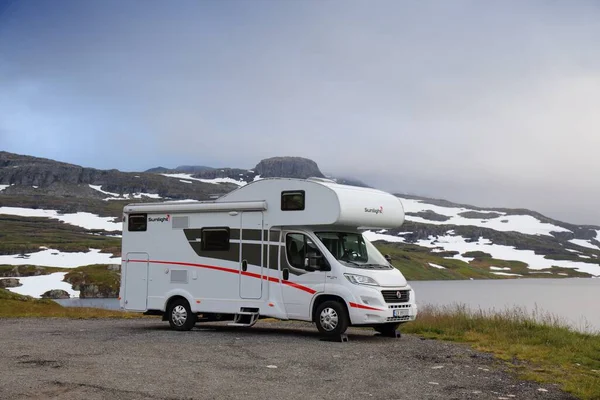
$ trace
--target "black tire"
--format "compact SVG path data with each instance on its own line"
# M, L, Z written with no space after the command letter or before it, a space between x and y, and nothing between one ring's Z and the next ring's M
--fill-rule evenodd
M349 318L345 305L337 301L326 301L317 307L314 320L320 333L326 336L338 336L342 334L347 330L349 323Z
M167 311L167 318L169 322L172 329L179 331L188 331L192 329L195 325L197 321L197 315L191 311L191 308L187 300L183 299L176 299L170 303L169 307Z
M382 324L374 326L374 330L384 336L391 336L395 337L395 334L400 324L398 323L384 323L386 324Z

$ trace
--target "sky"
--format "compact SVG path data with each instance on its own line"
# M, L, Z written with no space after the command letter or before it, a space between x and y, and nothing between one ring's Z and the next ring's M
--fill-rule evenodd
M96 168L138 171L157 166L173 167L184 164L250 168L263 158L275 156L301 156L315 160L326 174L354 177L387 191L428 196L481 206L530 208L567 222L600 225L600 4L596 1L374 1L200 1L70 1L0 0L0 150L55 159Z

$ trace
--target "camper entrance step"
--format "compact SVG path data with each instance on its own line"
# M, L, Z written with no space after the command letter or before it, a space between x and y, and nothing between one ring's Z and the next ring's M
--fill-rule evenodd
M232 322L227 325L232 326L240 326L251 327L257 322L259 317L259 313L255 312L249 312L243 311L235 314L233 322Z

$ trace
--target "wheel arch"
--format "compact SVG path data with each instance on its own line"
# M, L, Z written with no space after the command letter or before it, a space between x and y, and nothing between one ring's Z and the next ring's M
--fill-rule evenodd
M343 297L333 294L321 294L314 297L311 309L310 318L313 322L315 319L316 311L319 306L323 303L327 301L336 301L342 304L345 308L346 314L350 322L349 306Z

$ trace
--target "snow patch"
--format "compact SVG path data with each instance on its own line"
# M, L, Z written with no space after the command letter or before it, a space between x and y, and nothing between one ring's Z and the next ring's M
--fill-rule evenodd
M176 178L180 179L197 181L207 183L215 184L226 183L230 183L235 184L239 186L243 186L247 184L244 180L237 180L230 178L224 178L204 179L196 178L192 177L192 174L179 173L177 174L159 174L167 177Z
M34 209L14 207L0 207L0 214L13 215L27 217L39 217L56 219L69 224L87 229L96 229L110 231L122 231L122 222L112 222L116 218L110 217L101 217L97 215L85 212L81 212L69 214L59 214L59 212L55 210Z
M547 235L552 236L550 232L572 232L566 228L543 222L529 215L506 215L506 213L498 211L474 210L465 208L445 207L425 203L419 200L407 199L399 197L404 207L405 213L417 213L427 211L431 211L451 218L446 221L433 221L419 217L406 215L406 220L419 223L437 225L451 225L484 227L504 232L513 231L533 235ZM458 214L471 211L486 214L493 213L500 214L499 217L488 219L475 219L462 217Z
M523 276L520 274L508 273L502 272L492 272L492 274L506 276Z
M0 255L0 265L33 265L53 267L75 268L81 266L96 264L121 264L121 257L113 257L113 254L107 253L100 253L100 249L89 249L89 252L64 252L54 249L41 247L41 251L30 253L23 255L19 254L13 255Z
M597 246L592 244L588 241L579 239L570 239L569 242L579 246L596 250L600 250L600 248Z
M180 182L188 184L192 184L193 182L191 181L180 179Z
M260 175L256 175L253 180L253 181L257 181L261 179L262 179ZM599 234L600 236L600 233Z
M364 233L363 231L363 236L368 240L372 242L374 241L381 240L388 242L395 242L404 243L406 242L405 238L396 236L377 233L370 231L365 231Z
M446 269L445 267L432 263L428 263L431 267L439 269Z
M31 296L36 298L40 298L42 294L49 290L56 289L65 290L72 297L79 297L79 292L72 289L71 284L63 281L66 272L59 272L45 275L26 277L18 277L19 281L22 285L14 288L7 288L12 292L24 295Z
M490 270L503 271L511 270L511 268L509 267L503 267L489 266Z
M9 187L10 186L12 185L0 185L0 192Z
M119 194L106 191L105 191L101 189L101 185L93 185L89 184L89 187L99 192L115 197L120 197L120 195Z
M466 239L460 236L431 236L427 239L423 239L416 242L417 245L433 249L432 252L440 252L435 247L441 247L445 251L456 251L460 253L452 258L469 262L474 259L461 256L462 253L473 251L481 251L489 254L495 259L520 261L528 264L528 268L534 270L546 269L554 266L573 269L596 276L600 276L600 265L582 262L565 260L552 260L538 254L531 250L518 250L511 246L493 244L489 239L485 239L481 237L476 241L467 243ZM405 240L392 235L374 234L370 235L376 235L377 240L382 240L390 242L400 242ZM366 237L371 240L370 236Z

